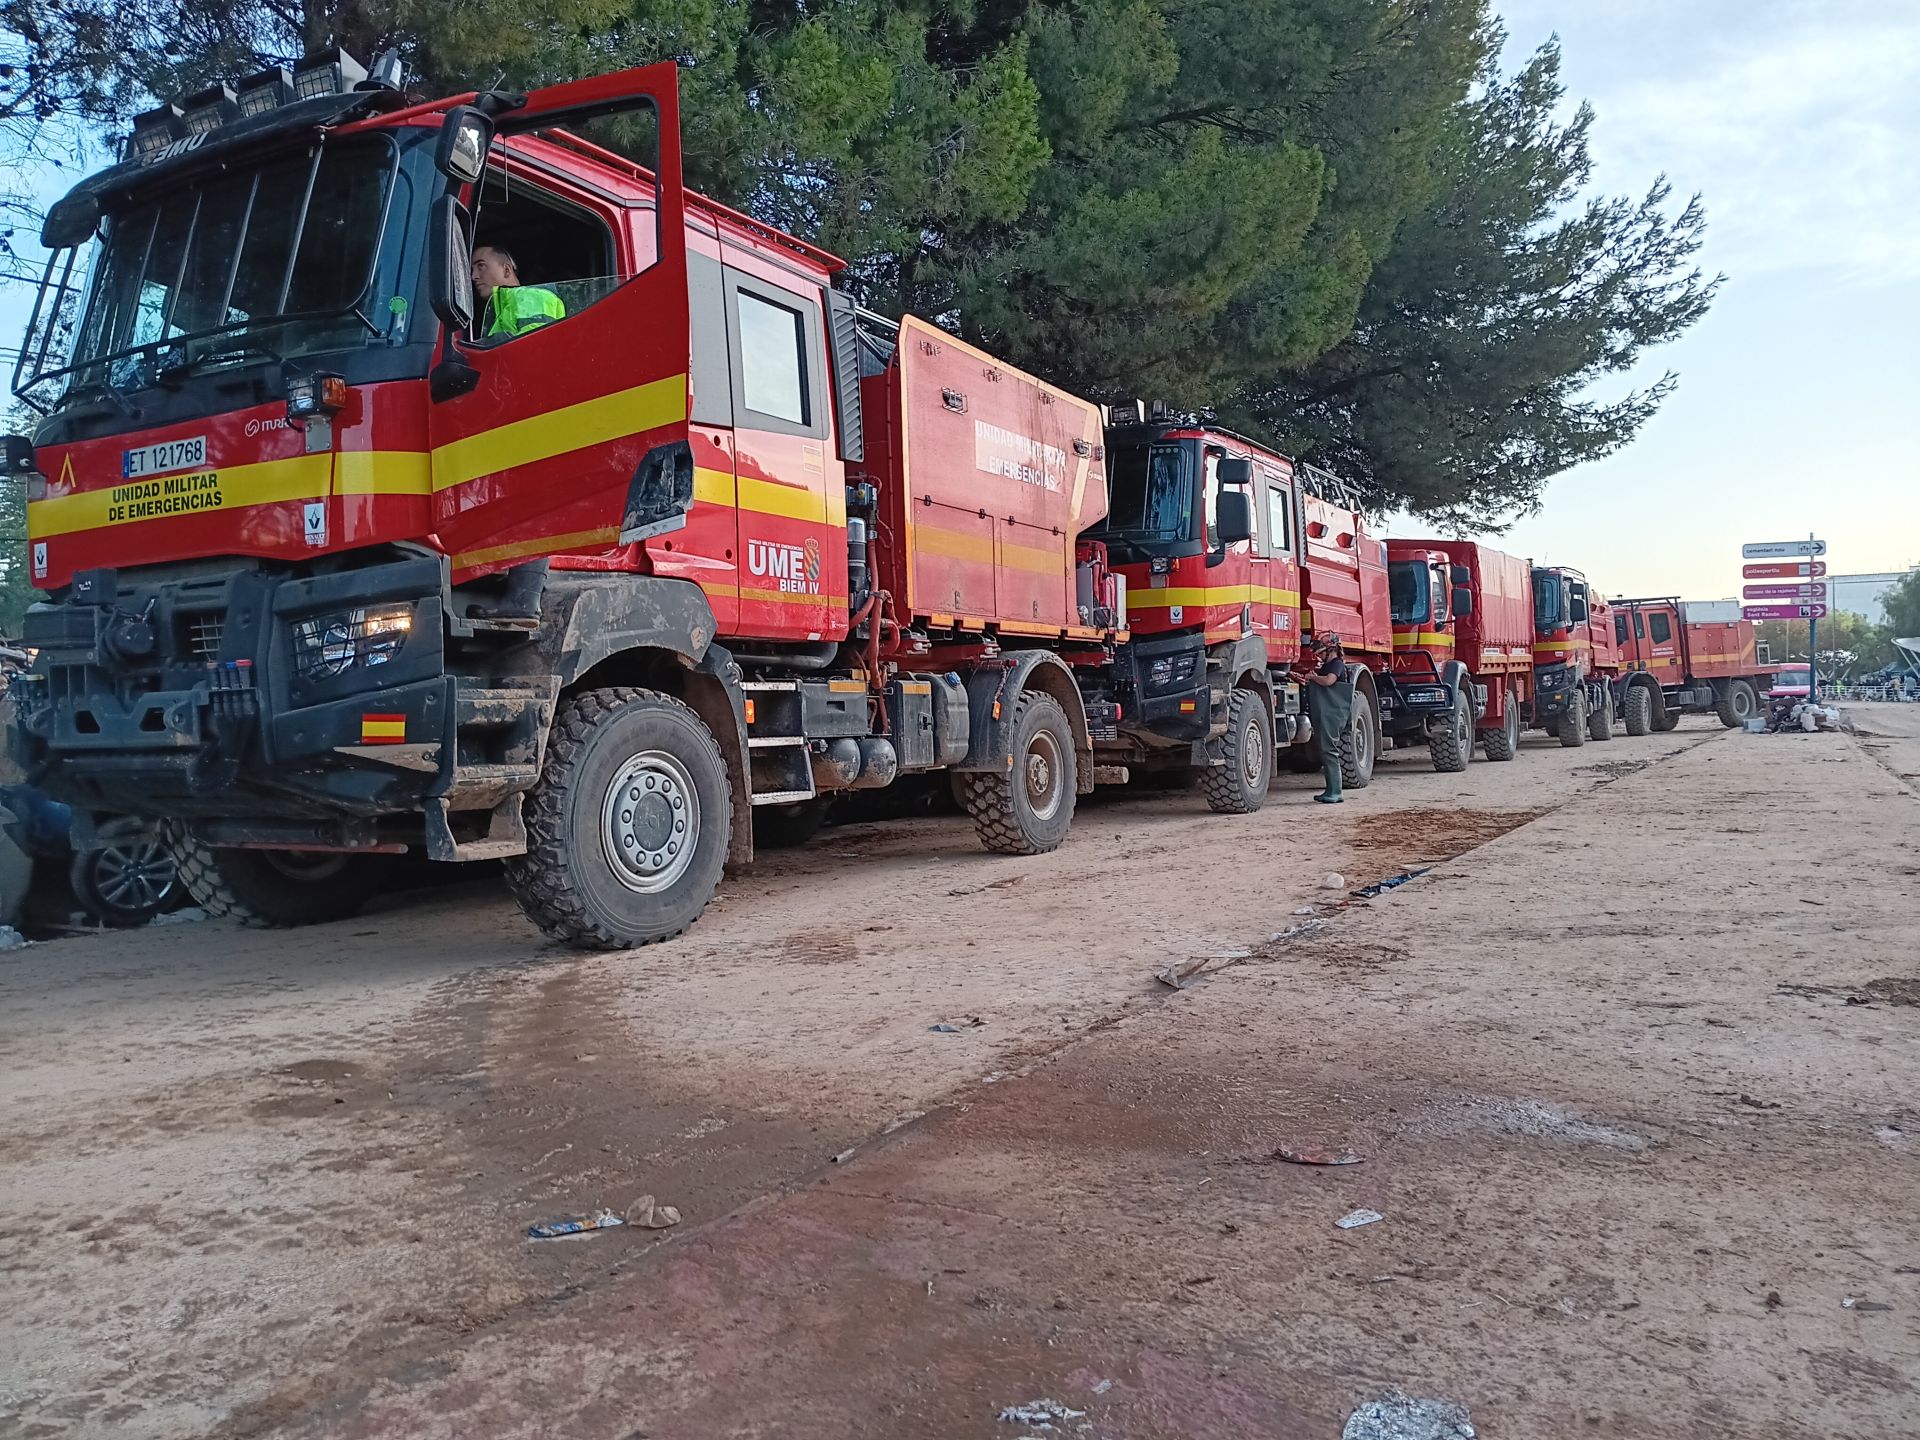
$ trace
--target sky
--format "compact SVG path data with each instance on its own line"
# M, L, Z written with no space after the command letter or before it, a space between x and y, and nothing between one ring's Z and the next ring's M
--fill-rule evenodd
M1727 277L1711 312L1680 340L1650 353L1637 370L1595 388L1604 397L1676 370L1680 387L1629 447L1553 480L1538 515L1519 521L1498 544L1539 561L1581 567L1605 594L1737 595L1742 542L1821 536L1833 574L1899 570L1920 562L1920 86L1920 0L1495 0L1509 33L1508 69L1555 33L1561 38L1569 109L1583 99L1594 105L1594 187L1637 198L1663 172L1680 200L1700 191L1710 219L1701 268ZM0 297L0 355L17 343L28 297L18 288ZM49 195L63 191L72 176L32 176ZM1425 533L1423 523L1393 516L1389 533Z
M1711 312L1679 340L1648 354L1639 370L1596 387L1603 396L1676 370L1680 388L1627 448L1555 478L1540 510L1492 543L1540 562L1581 567L1604 593L1715 598L1738 595L1742 543L1820 536L1832 574L1900 570L1920 561L1920 163L1920 0L1509 0L1497 6L1509 31L1508 68L1557 33L1570 106L1584 98L1594 106L1594 186L1638 198L1661 172L1672 180L1676 201L1700 191L1710 220L1701 268L1728 277ZM1421 523L1396 516L1390 531L1423 534Z

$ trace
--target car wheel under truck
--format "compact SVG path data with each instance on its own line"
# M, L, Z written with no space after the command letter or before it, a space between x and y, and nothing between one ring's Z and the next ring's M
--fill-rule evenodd
M1263 803L1273 774L1274 754L1273 723L1264 697L1257 690L1237 689L1230 694L1224 743L1225 764L1202 771L1201 788L1210 808L1217 813L1243 814L1257 811Z
M1034 855L1055 849L1066 837L1072 821L1077 792L1077 768L1071 728L1059 701L1041 691L1026 691L1016 699L1011 728L1011 766L1004 772L971 771L958 773L960 799L975 823L976 831L986 849L1007 854Z
M613 687L584 691L565 702L555 720L540 779L525 798L526 853L507 862L506 876L525 914L550 938L585 948L619 949L665 940L684 932L701 914L721 879L733 823L731 794L723 759L712 734L692 709L665 694L637 688Z

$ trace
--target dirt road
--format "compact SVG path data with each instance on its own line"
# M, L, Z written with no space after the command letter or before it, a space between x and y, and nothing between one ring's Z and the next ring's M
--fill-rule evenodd
M1920 1430L1920 1058L1912 909L1920 797L1903 756L1920 727L1859 709L1864 735L1749 737L1690 720L1676 733L1569 751L1532 739L1518 761L1440 777L1409 755L1337 812L1304 803L1315 782L1288 776L1255 817L1215 817L1191 794L1126 795L1086 807L1066 848L1032 861L984 857L960 820L841 828L735 882L686 941L585 960L543 947L496 892L473 886L316 931L264 936L205 924L39 947L0 959L4 1075L0 1431L28 1435L722 1436L1336 1436L1352 1407L1396 1388L1461 1403L1485 1436L1890 1436ZM524 1227L647 1194L682 1210L681 1226L534 1244ZM1088 1413L1049 1433L995 1417L1039 1397ZM1272 1158L1305 1147L1351 1148L1364 1163L1323 1170ZM1430 873L1368 902L1340 903L1354 886L1429 863ZM1178 993L1149 977L1202 960L1211 963ZM1361 1205L1387 1218L1349 1231L1331 1222Z

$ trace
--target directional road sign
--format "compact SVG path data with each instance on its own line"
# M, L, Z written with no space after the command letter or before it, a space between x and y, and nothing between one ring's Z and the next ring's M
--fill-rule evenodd
M1743 578L1750 580L1781 579L1820 579L1828 574L1827 562L1802 560L1749 563L1743 566Z
M1806 556L1823 556L1826 552L1826 542L1818 539L1808 539L1777 542L1754 542L1743 545L1742 552L1744 559L1758 559Z
M1742 593L1744 599L1756 601L1782 601L1813 602L1826 600L1826 586L1821 583L1796 584L1788 583L1752 584L1744 586Z
M1749 620L1771 620L1818 619L1827 617L1828 607L1824 604L1783 604L1751 604L1742 606L1742 618Z

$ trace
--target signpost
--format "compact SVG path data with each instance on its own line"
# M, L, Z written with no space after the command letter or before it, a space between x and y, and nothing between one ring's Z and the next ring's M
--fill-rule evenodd
M1742 606L1742 618L1749 620L1782 620L1805 619L1813 622L1828 615L1828 608L1824 603L1800 604L1778 603L1774 604L1750 604ZM1812 628L1810 624L1810 652Z
M1745 543L1742 548L1743 560L1777 562L1743 565L1743 579L1804 582L1750 585L1743 587L1744 600L1765 602L1742 605L1742 617L1748 620L1808 620L1809 700L1817 703L1819 692L1817 637L1817 621L1828 614L1826 585L1814 583L1823 579L1828 571L1824 562L1814 558L1826 555L1826 542L1810 535L1804 540Z

